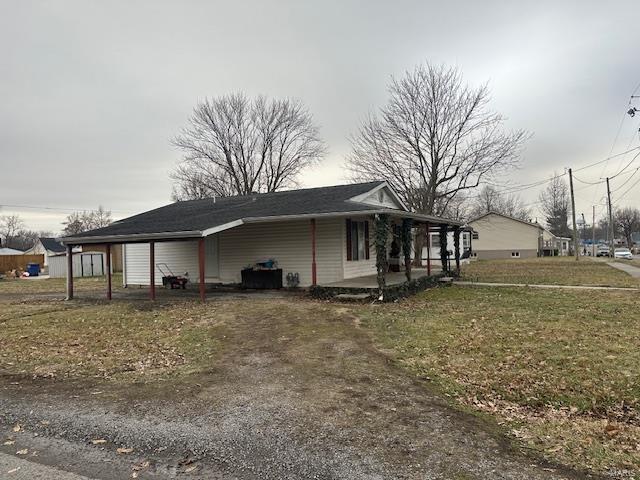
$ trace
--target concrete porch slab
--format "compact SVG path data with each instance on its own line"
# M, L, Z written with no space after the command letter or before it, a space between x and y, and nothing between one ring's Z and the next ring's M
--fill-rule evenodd
M328 287L366 289L377 289L378 287L376 274L356 277L336 282L319 284L321 286ZM388 272L386 276L386 284L389 286L401 284L406 281L405 271L400 272ZM414 268L412 271L412 279L428 276L427 269L425 268ZM431 271L432 275L440 272L440 269L432 267Z

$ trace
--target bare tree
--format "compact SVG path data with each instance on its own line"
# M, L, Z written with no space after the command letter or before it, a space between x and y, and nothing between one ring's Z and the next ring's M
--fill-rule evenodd
M11 248L15 248L24 251L29 249L35 245L37 241L40 237L52 237L53 233L50 231L37 231L25 229L20 229L12 240Z
M625 207L627 208L618 209L615 213L614 221L618 226L622 232L629 248L633 248L633 234L640 231L640 212L637 208Z
M522 220L529 221L531 218L531 209L526 206L520 197L516 195L502 194L494 187L490 185L485 185L475 199L470 212L470 218L474 218L490 212L494 212L513 217Z
M483 181L517 164L519 154L527 135L524 131L504 132L503 127L505 117L488 109L490 94L486 85L474 89L464 84L459 69L443 66L435 66L428 63L406 73L402 79L393 79L389 88L390 97L387 105L381 109L379 115L371 115L362 125L358 135L352 138L352 152L348 159L348 167L354 180L372 180L383 179L390 183L412 210L428 214L442 214L454 198L465 191L476 187Z
M0 216L0 246L11 247L15 238L17 237L18 232L24 228L24 222L20 216L14 214L12 215L6 215Z
M77 212L72 213L66 217L66 220L62 223L64 227L63 231L64 235L76 235L86 231L104 227L112 223L111 211L105 210L101 205L97 210Z
M177 200L218 196L240 195L255 192L271 192L295 186L297 177L302 170L320 160L326 149L311 115L300 101L288 99L269 100L261 96L251 100L243 94L233 94L203 101L196 106L186 128L173 140L173 144L184 152L183 160L170 175L174 182L173 197Z
M552 233L558 236L570 236L571 232L568 226L568 222L570 210L570 198L569 189L563 177L554 172L547 187L539 194L539 199L542 211L545 216L547 226Z

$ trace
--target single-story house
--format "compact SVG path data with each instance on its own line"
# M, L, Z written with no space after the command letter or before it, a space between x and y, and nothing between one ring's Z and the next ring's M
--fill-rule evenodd
M23 255L25 252L15 249L7 247L0 247L0 255Z
M422 263L430 262L434 264L440 263L440 250L441 244L440 239L441 233L438 231L428 231L426 240L422 250ZM471 258L472 250L472 241L473 229L468 226L462 228L460 236L460 240L458 248L458 254L462 260ZM450 259L455 256L454 248L455 248L454 232L447 232L447 251L450 252Z
M411 219L414 223L460 230L461 222L411 212L389 185L383 181L374 182L177 202L118 221L106 227L61 239L69 251L73 246L99 244L108 245L123 244L123 281L125 285L149 285L151 298L155 296L155 285L162 285L162 263L177 275L188 276L192 282L200 284L203 299L205 284L236 284L241 282L242 271L260 262L270 265L272 259L284 278L295 278L301 287L326 284L376 273L376 257L373 221L378 215L387 215L393 224L401 224L403 219Z
M54 238L50 237L40 237L32 247L24 253L29 254L37 255L42 254L44 257L44 266L48 266L48 257L54 255L61 254L66 252L66 247L60 242Z
M567 256L571 254L572 238L557 236L547 229L543 227L542 238L542 256Z
M542 235L544 230L542 226L537 223L529 222L495 212L490 212L468 222L468 226L473 228L472 240L473 244L473 251L472 256L479 259L531 258L539 256L541 252Z

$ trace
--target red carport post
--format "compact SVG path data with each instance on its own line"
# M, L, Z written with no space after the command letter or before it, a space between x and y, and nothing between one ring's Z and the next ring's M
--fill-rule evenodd
M316 220L311 218L311 229L312 263L312 284L314 287L317 283L317 275L316 252Z
M106 264L107 274L106 272L107 280L107 299L110 300L112 299L112 285L111 262L111 244L106 244Z
M206 258L205 249L205 238L200 238L198 242L198 249L199 271L199 288L200 298L202 302L206 302L205 281L205 262Z
M149 249L150 257L150 289L149 291L151 300L155 300L156 296L155 287L155 242L150 240L150 251Z
M66 266L67 279L66 286L66 300L72 300L74 292L73 291L73 256L72 245L67 245L66 248L67 263Z

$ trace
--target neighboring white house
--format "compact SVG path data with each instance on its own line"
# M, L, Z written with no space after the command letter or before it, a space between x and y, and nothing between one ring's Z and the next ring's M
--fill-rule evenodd
M392 223L400 224L405 217L417 223L428 223L434 227L439 225L460 226L459 222L410 212L387 182L365 183L179 202L115 222L108 227L61 239L66 245L84 245L86 250L92 244L123 244L123 281L125 285L148 285L150 281L151 262L150 255L153 250L155 284L160 285L163 278L158 264L164 264L177 275L188 275L193 282L198 282L200 274L199 260L203 262L205 283L240 283L242 270L264 259L275 259L285 280L288 274L297 275L300 286L331 283L376 273L374 218L378 215L388 215Z
M65 246L54 238L48 237L41 237L36 241L35 245L25 252L25 254L30 254L37 255L42 254L44 257L44 267L48 266L49 262L49 257L55 255L62 254L66 252Z
M431 264L437 266L441 263L440 250L440 232L428 232L429 240L423 247L422 252L422 260L424 265L430 258ZM459 252L460 257L464 260L468 259L471 255L472 239L472 229L464 228L460 235ZM453 232L448 232L447 237L447 249L450 253L450 257L453 261L455 257L454 251L455 245Z
M541 252L542 235L544 230L539 224L518 219L494 212L489 212L467 223L472 227L474 231L472 238L473 246L473 256L480 259L529 258L540 256Z
M1 247L0 250L0 255L21 255L25 253L25 252L19 250L6 247Z
M542 240L542 255L547 256L566 256L570 255L572 239L568 237L563 237L557 236L547 229L543 227Z

